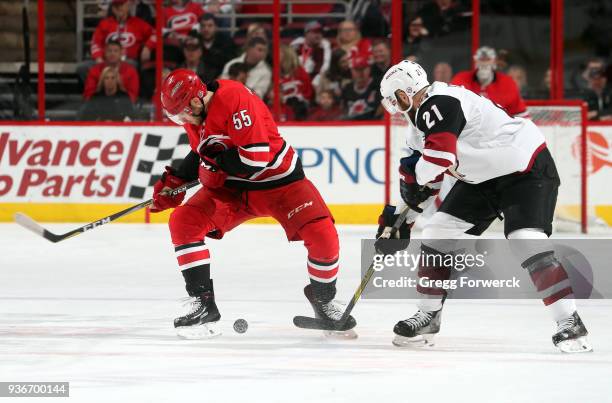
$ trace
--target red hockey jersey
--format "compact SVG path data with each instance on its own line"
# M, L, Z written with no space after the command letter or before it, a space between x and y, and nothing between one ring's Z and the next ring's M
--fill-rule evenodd
M372 44L370 40L366 38L362 38L356 45L352 46L348 52L349 66L353 66L353 62L360 58L363 58L367 60L369 64L371 64L373 55L372 54Z
M289 99L294 97L302 100L309 101L313 98L314 90L308 73L299 65L294 72L294 74L290 76L282 76L280 80L281 102L284 103Z
M137 17L129 16L125 23L119 24L114 16L110 16L101 20L94 33L91 44L91 57L95 59L103 57L104 45L111 39L119 40L122 46L124 55L129 59L138 60L142 47L146 45L152 48L152 43L154 31L152 27L145 21Z
M521 96L517 86L511 77L503 73L496 71L492 83L487 86L482 88L476 77L476 70L460 72L453 77L451 84L462 86L479 95L486 97L506 110L512 116L526 117L528 114L525 103Z
M225 186L252 190L278 187L304 178L301 162L296 152L280 135L271 113L261 99L241 83L230 80L217 80L219 87L214 89L214 94L208 106L207 116L203 126L184 125L188 135L191 148L200 155L204 154L204 149L216 143L223 143L228 150L224 157L224 164L220 166L229 174Z
M121 62L119 66L119 73L121 81L126 92L134 103L137 100L139 92L139 76L137 70L129 63L125 62ZM92 67L89 71L85 82L83 95L84 99L88 100L93 96L96 91L103 69L107 66L106 63L98 63Z
M202 6L193 2L189 2L183 7L170 6L163 9L164 23L164 31L177 33L185 36L193 29L197 29L199 23L199 19L203 13Z

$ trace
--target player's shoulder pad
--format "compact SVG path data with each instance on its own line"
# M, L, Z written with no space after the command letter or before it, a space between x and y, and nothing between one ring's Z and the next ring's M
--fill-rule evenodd
M235 85L236 82L229 80L221 80L216 80L212 83L210 83L214 85L209 89L215 93L215 103L220 107L231 110L236 109L239 105L241 98L243 98L239 86Z
M436 94L435 92L428 95L422 103L419 108L416 115L416 124L418 129L423 132L426 136L431 133L449 132L459 136L466 123L465 116L459 99L453 96L444 94Z

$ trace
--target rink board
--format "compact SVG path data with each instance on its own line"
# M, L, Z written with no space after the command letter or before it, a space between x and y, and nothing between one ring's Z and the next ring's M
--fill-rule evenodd
M190 150L181 128L167 125L133 125L20 124L16 125L0 125L0 221L11 221L14 213L20 210L39 221L56 222L86 222L107 215L151 197L153 184L164 167L185 156ZM329 205L338 223L374 224L384 201L384 125L375 123L351 125L338 124L324 125L284 125L280 127L281 133L300 155L306 175L314 182ZM612 224L612 190L608 185L612 164L611 150L612 126L594 126L589 128L589 207L601 218ZM551 149L558 163L562 181L558 208L568 217L578 217L580 198L580 167L576 136L570 132L552 132L543 128ZM145 212L141 211L124 218L123 222L145 222ZM150 216L151 222L167 222L168 212ZM402 135L393 135L393 143L402 148ZM274 222L269 219L260 219L256 222ZM398 158L394 155L391 166Z

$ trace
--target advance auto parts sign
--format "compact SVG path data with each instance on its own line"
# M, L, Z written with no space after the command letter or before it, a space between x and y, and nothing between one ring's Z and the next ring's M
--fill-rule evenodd
M141 188L133 181L150 182L151 171L139 174L139 171L157 168L151 164L143 168L138 165L147 149L154 153L158 153L162 137L173 137L169 140L176 146L180 131L161 128L166 134L162 136L149 133L151 127L95 126L8 126L0 127L0 202L5 203L36 202L107 203L133 202L144 197L144 191L134 196L134 188ZM152 147L146 147L145 142L152 137L159 141Z

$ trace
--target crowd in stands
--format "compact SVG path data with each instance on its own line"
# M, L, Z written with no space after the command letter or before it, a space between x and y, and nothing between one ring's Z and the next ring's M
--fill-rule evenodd
M133 14L134 6L130 0L111 0L107 16L98 23L92 38L89 59L80 64L77 72L82 81L84 104L79 114L80 118L90 120L138 120L137 105L158 103L158 92L155 86L155 52L157 40L163 40L164 76L173 69L181 67L194 70L205 83L220 78L240 81L255 92L272 107L274 101L270 26L243 18L240 28L233 36L227 33L228 19L224 17L239 7L241 13L271 13L271 5L244 4L223 0L170 0L163 10L163 38L156 38L151 12L142 1L138 3L140 17ZM341 20L332 18L304 20L293 37L283 37L280 49L280 81L281 121L306 120L377 120L383 117L378 83L391 64L390 33L390 13L377 0L357 0L352 2L349 18ZM491 98L517 115L524 113L523 98L547 99L550 91L550 71L545 73L538 86L529 86L526 68L509 62L511 57L506 50L483 47L475 54L476 69L456 72L452 60L438 60L428 64L426 55L433 53L436 38L450 38L454 33L470 31L470 16L466 4L459 0L429 0L415 13L404 17L404 57L423 63L431 80L462 85ZM585 99L589 106L589 117L593 119L612 119L612 91L608 82L611 70L604 60L595 58L586 62L582 71L572 77L570 97ZM332 13L335 5L313 3L294 5L294 12Z

